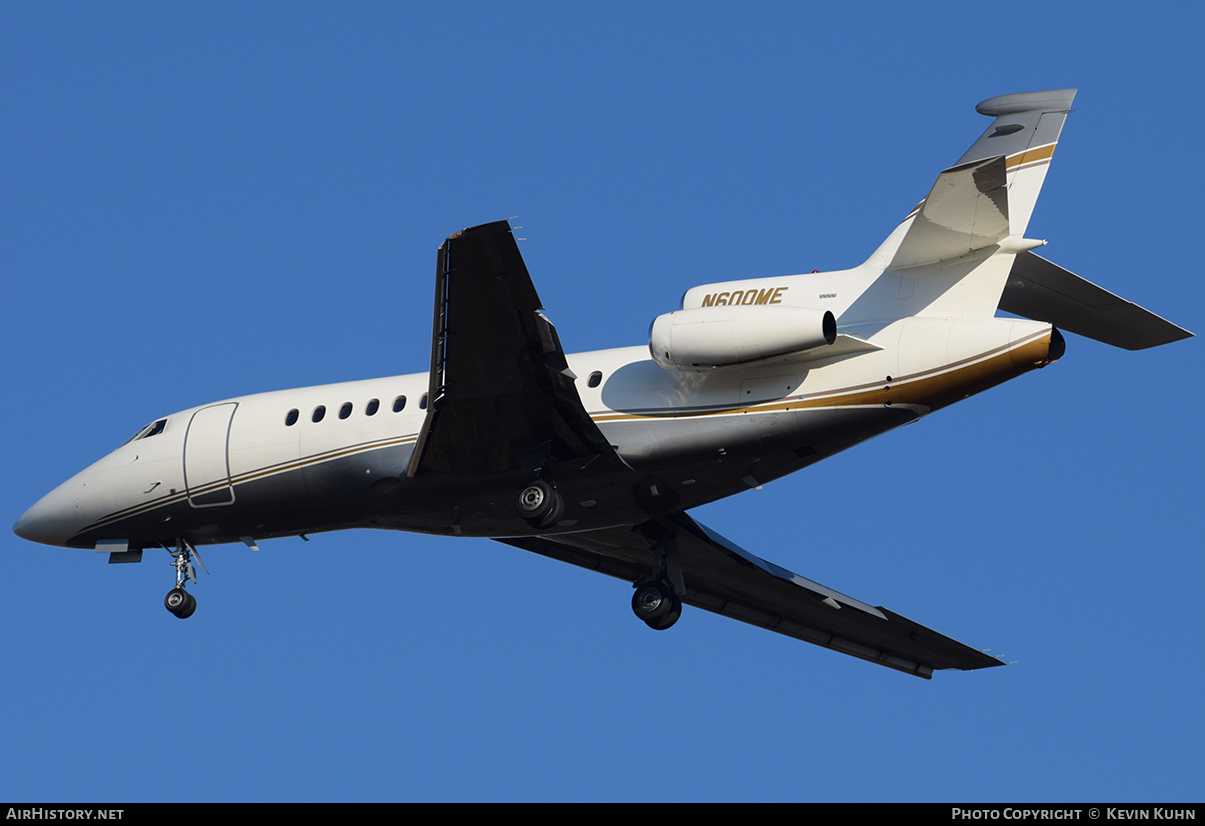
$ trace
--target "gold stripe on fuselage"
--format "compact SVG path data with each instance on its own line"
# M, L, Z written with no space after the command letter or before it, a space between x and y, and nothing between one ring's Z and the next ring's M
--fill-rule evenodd
M161 498L112 513L82 529L80 533L98 528L119 520L139 515L159 508L230 487L360 453L412 443L416 440L416 433L405 437L378 440L339 448L240 473L227 479L216 480L190 489L182 490Z
M1011 367L1016 362L1039 364L1045 361L1049 346L1050 331L1038 331L1017 342L1012 342L934 369L892 378L891 382L881 381L852 386L810 396L803 394L743 407L720 405L693 408L676 408L665 412L648 410L637 413L613 413L591 414L596 423L641 419L682 418L838 407L857 405L910 404L936 409L957 400L943 401L949 393L964 384L978 385L967 381L967 373L988 371L990 375L1016 375L1026 370Z
M688 419L780 411L829 409L848 407L888 407L894 404L917 406L935 410L999 383L1032 368L1018 367L1018 363L1039 366L1047 360L1051 332L1039 331L1021 340L930 370L882 381L841 388L812 396L801 395L742 407L720 405L659 411L651 410L634 413L608 411L589 414L596 423L643 420ZM403 437L360 443L248 471L189 490L179 491L159 499L112 513L82 529L79 533L84 533L124 519L144 514L207 493L362 453L413 443L416 439L416 433Z

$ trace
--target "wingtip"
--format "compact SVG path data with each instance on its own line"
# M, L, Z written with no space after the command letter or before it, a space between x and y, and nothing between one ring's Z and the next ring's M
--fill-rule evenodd
M474 225L455 232L448 236L445 240L450 241L461 237L490 234L505 232L509 233L512 229L508 220L500 220L482 224Z

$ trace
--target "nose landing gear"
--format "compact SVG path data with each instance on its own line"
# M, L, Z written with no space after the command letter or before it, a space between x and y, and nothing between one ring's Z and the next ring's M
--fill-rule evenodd
M196 550L185 540L179 540L176 549L169 551L173 559L172 565L175 567L177 584L165 597L164 603L167 610L180 619L186 619L195 612L197 604L195 598L184 589L188 581L196 582L195 570L191 562L194 556L203 569L208 571Z

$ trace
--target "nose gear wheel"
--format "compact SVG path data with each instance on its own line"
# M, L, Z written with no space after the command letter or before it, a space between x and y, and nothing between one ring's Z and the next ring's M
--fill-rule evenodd
M165 606L169 612L182 619L190 617L196 610L196 599L180 587L170 590L165 599Z
M192 564L193 556L202 568L207 571L199 554L186 540L179 540L176 549L169 551L173 559L172 564L176 571L176 585L165 597L164 604L168 611L180 619L186 619L195 612L197 605L195 598L184 589L188 581L196 582L195 569Z

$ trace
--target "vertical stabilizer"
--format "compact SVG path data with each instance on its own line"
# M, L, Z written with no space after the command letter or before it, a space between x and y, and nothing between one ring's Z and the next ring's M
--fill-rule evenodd
M994 117L993 123L959 160L957 166L998 156L1004 156L1007 170L1008 206L1012 236L1023 236L1027 226L1077 89L1064 89L1004 95L991 98L977 105L976 110L981 114Z
M994 121L953 166L941 172L928 194L862 266L880 274L840 318L843 323L914 316L991 317L995 312L1015 255L1042 244L1023 237L1077 89L1067 89L996 96L978 104L976 110Z

